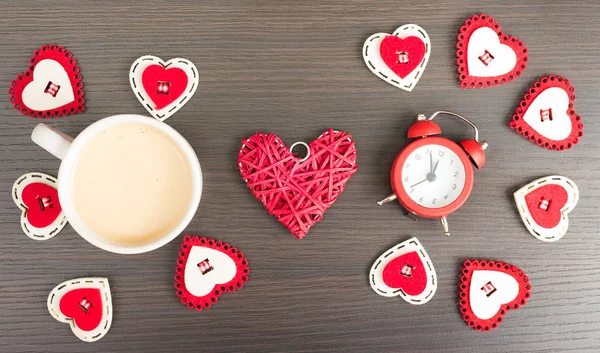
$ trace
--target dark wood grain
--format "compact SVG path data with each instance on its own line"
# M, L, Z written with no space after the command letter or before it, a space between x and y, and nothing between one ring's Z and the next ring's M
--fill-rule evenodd
M143 255L125 256L103 252L84 241L69 227L49 242L33 242L22 233L9 191L16 177L36 170L56 175L60 163L31 142L29 134L38 121L18 114L5 96L0 127L0 223L0 351L5 352L310 352L600 352L600 271L598 206L600 170L600 95L600 31L596 23L600 8L598 2L557 1L373 1L224 1L212 4L190 1L109 2L105 1L3 1L0 16L0 80L6 89L16 74L25 70L31 53L42 44L59 43L72 51L79 62L85 86L86 113L46 121L74 136L97 119L119 113L146 113L130 89L127 76L130 64L141 55L152 54L166 59L182 56L197 64L201 83L193 99L167 122L188 138L198 155L204 172L205 186L199 211L186 231L217 238L235 245L247 255L251 270L250 280L240 292L223 295L216 306L205 312L191 311L179 303L173 288L173 274L181 237L161 249ZM248 193L235 164L241 139L259 130L276 133L287 143L312 140L329 126L354 134L359 154L359 170L336 203L302 241L296 240ZM404 217L396 203L378 207L374 201L390 192L388 172L395 155L407 143L406 130L419 112L427 113L446 108L472 118L489 144L486 167L476 173L475 188L467 204L449 219L454 236L444 238L435 220L416 223ZM493 15L507 33L523 40L530 49L530 65L522 77L509 84L485 90L461 90L456 75L455 36L464 19L479 11ZM490 333L478 333L464 325L457 308L460 263L466 258L496 259L513 263L528 272L533 286L531 299L523 309L509 313L500 328ZM576 109L585 122L585 136L573 150L560 153L541 149L511 131L507 125L517 103L534 79L549 73L565 75L577 89ZM84 344L46 312L46 296L56 283L79 276L107 276L112 286L115 316L109 335L94 344ZM416 235L428 250L440 280L436 296L421 308L375 294L368 285L367 272L381 251ZM395 88L373 75L364 65L361 55L362 42L373 32L390 32L404 23L417 23L429 32L433 51L423 78L411 94ZM557 243L545 244L532 237L523 226L513 205L512 192L532 179L555 173L564 175L576 181L582 193L567 235ZM441 123L447 137L470 136L461 124L450 121Z

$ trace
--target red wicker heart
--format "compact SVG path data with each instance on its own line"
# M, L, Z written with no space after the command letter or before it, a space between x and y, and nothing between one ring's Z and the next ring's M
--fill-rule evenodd
M291 153L289 148L284 145L280 138L272 134L258 133L244 140L238 156L238 165L242 176L253 194L277 220L287 227L300 240L316 222L321 220L324 213L336 200L343 191L348 180L357 170L357 153L352 136L342 131L336 131L329 129L309 144L310 152L309 158L304 161Z

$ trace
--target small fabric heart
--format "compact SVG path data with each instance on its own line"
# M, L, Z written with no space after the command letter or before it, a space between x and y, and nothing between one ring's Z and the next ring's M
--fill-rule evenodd
M391 35L384 33L377 33L369 37L365 42L363 46L363 58L368 68L376 75L385 81L397 87L410 92L416 85L426 67L431 51L431 45L429 37L423 28L412 24L408 24L400 27Z
M258 133L244 140L238 156L238 164L242 178L252 193L277 220L285 226L299 239L306 235L311 227L321 220L325 211L335 202L344 189L348 180L357 170L357 153L352 136L342 131L336 131L329 129L308 145L309 151L308 158L302 159L295 156L279 137L273 134Z
M149 55L138 58L132 65L130 71L130 83L135 95L149 113L158 120L163 121L174 114L185 105L194 94L198 86L199 77L197 69L191 61L181 58L175 58L165 62L161 59L154 56Z
M460 29L458 34L457 53L456 51L459 77L462 88L482 88L510 82L523 73L527 69L528 51L523 42L514 37L504 34L500 29L500 25L489 15L475 15L468 19Z
M583 135L583 125L581 117L576 112L574 106L575 97L574 93L575 89L568 80L560 76L550 75L542 78L533 85L524 96L516 110L509 125L515 131L531 141L547 149L556 150L571 149Z
M531 285L528 278L523 271L516 267L507 263L481 260L464 260L460 288L460 310L463 318L468 325L478 331L489 331L496 328L503 320L503 316L510 310L516 310L525 305L530 296Z
M42 173L28 173L18 178L13 185L12 192L13 199L16 205L22 210L20 223L26 235L35 240L46 240L52 238L62 230L67 223L67 221L62 209L58 196L57 186L55 178Z
M109 330L112 322L112 302L109 284L107 278L77 278L62 283L56 286L48 296L47 305L50 314L58 321L69 324L74 334L83 341L90 342L96 341L103 337Z
M419 305L427 303L435 294L437 287L437 276L431 260L417 238L412 238L387 250L376 260L371 269L369 276L369 280L372 288L377 294L388 297L400 296L409 303Z
M531 234L538 239L547 242L553 242L558 240L566 234L569 224L569 219L568 215L575 207L579 198L579 190L575 183L571 180L563 176L554 175L538 179L524 186L515 192L514 196L517 208L525 225Z
M27 71L19 75L12 81L8 91L11 103L24 115L35 117L46 118L64 116L84 111L84 93L80 70L71 52L67 51L64 47L52 44L45 45L38 49L30 59L30 65Z
M232 292L242 288L243 284L248 281L249 268L248 263L243 253L226 243L209 238L186 235L182 244L177 263L175 279L175 286L177 295L180 299L182 304L197 310L207 309L217 302L218 297L227 291Z

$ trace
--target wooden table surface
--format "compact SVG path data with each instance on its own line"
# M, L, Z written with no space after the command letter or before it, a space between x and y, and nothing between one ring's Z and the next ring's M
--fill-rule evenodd
M600 352L600 271L598 206L600 169L600 95L600 31L596 23L600 5L594 2L556 1L377 1L329 1L229 1L211 5L193 1L146 1L133 4L98 1L4 1L0 18L0 81L6 89L16 74L25 71L32 52L43 44L56 43L71 49L79 63L85 86L86 113L44 121L74 136L97 119L120 113L147 114L132 92L128 80L129 67L136 58L149 53L167 59L180 56L193 61L200 71L200 85L193 99L167 122L183 134L195 149L203 168L205 185L199 210L187 229L188 233L218 238L235 245L246 254L251 270L250 279L241 291L222 296L216 306L199 313L181 305L173 287L174 268L182 236L154 252L129 257L99 250L78 236L69 226L53 239L41 243L28 239L19 228L19 213L10 196L11 185L22 173L38 171L56 175L60 162L30 141L30 131L41 121L19 115L5 94L0 127L0 222L0 352L310 352ZM276 133L289 145L297 140L310 141L329 127L353 133L358 151L359 169L335 204L303 240L297 240L254 199L239 176L236 161L241 139L259 131ZM472 118L489 144L486 167L476 172L474 191L465 205L448 219L454 235L443 238L437 220L414 222L403 216L397 203L377 206L374 201L390 193L388 174L394 157L407 142L406 131L419 112L428 114L444 108ZM513 83L482 90L460 90L455 65L456 33L464 20L477 12L492 15L509 35L517 36L528 46L530 61L527 71ZM466 257L507 261L525 270L532 282L532 297L524 308L508 313L502 326L490 333L475 332L464 323L457 308L460 266ZM561 153L542 149L508 129L509 120L523 94L536 79L550 73L567 76L576 88L576 108L585 123L585 135L575 148ZM413 236L420 238L437 270L439 286L435 297L424 306L412 306L398 298L384 298L373 293L366 277L373 262L384 250ZM111 284L115 315L109 334L94 344L81 343L67 326L56 321L46 311L46 296L57 283L80 276L107 276ZM392 87L368 71L361 56L362 43L371 33L389 32L406 23L420 24L431 36L432 54L423 77L411 93ZM575 180L582 194L566 236L557 243L544 243L529 235L518 215L511 195L517 188L538 177L557 173ZM470 131L456 121L440 121L445 135L454 138L470 137Z

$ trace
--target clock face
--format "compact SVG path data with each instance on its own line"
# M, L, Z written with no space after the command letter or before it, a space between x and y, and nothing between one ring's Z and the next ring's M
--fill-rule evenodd
M459 156L452 150L444 146L436 144L428 144L417 148L409 154L402 166L402 184L406 193L414 202L423 207L430 208L439 208L444 207L452 203L461 195L466 183L465 168Z

